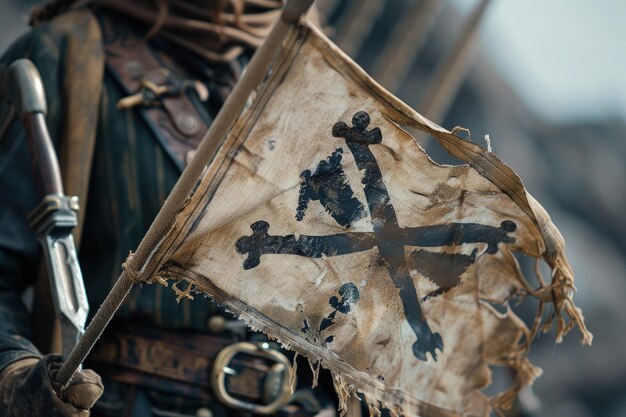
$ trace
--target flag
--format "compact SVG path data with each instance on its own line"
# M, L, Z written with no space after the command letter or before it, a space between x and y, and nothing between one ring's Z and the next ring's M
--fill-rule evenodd
M150 262L159 264L152 281L172 281L179 298L201 291L246 321L249 325L331 371L343 407L347 396L360 392L375 412L382 405L407 416L487 416L492 407L506 408L519 390L533 381L541 372L526 358L530 343L537 333L556 321L558 339L577 325L586 343L592 342L581 313L572 303L573 275L564 253L563 239L542 207L527 193L518 177L494 154L430 122L381 87L315 28L304 22L292 29L262 84L255 91L166 233L151 251ZM431 160L404 127L416 128L433 136L449 153L464 162L457 166L441 165ZM509 366L517 374L510 389L490 399L481 390L490 383L490 366ZM545 261L552 269L551 281L524 276L514 254ZM528 327L512 311L508 302L536 297L539 306L536 323ZM554 305L550 316L542 316L548 304Z

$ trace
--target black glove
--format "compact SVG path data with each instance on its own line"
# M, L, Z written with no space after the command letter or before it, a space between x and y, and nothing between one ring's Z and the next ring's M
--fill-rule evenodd
M41 359L29 358L23 359L8 366L0 375L0 417L37 417L41 416L56 417L87 417L91 414L89 410L103 393L103 387L100 376L91 370L83 370L74 374L64 391L55 380L56 375L61 367L61 357L57 355L48 355Z

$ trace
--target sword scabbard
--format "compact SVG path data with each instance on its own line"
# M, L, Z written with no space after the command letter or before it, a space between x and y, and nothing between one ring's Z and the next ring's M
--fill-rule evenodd
M72 234L72 230L78 223L76 214L79 209L78 198L65 196L57 156L46 125L45 116L47 111L45 94L40 75L33 63L26 59L20 59L11 64L1 82L5 94L22 121L26 132L34 176L44 197L41 202L29 215L29 225L36 235L43 248L54 306L61 324L62 352L66 358L83 334L89 307Z

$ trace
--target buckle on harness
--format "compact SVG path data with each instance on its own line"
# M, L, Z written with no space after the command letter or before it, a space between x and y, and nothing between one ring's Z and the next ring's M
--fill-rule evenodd
M236 409L248 411L257 414L273 414L288 403L291 396L290 382L292 373L292 367L288 358L279 351L271 348L268 343L255 344L247 342L239 342L226 347L220 351L215 360L211 377L211 385L216 396L223 404ZM265 376L261 378L245 375L237 370L236 360L239 355L246 355L259 360L259 373L265 373ZM259 384L255 389L264 403L258 403L241 398L250 387L240 387L248 384ZM229 379L240 380L235 383L229 383ZM239 393L239 398L235 397Z

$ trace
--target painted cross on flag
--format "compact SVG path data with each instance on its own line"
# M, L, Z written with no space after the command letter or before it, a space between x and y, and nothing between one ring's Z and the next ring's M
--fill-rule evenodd
M339 393L361 392L375 409L380 403L407 416L486 416L493 406L506 409L518 391L541 373L527 359L528 346L538 331L557 321L558 338L577 325L587 343L591 341L579 310L572 304L573 274L564 253L563 239L544 210L525 190L518 176L492 153L428 121L377 84L316 29L303 22L293 27L265 78L238 117L169 228L149 254L157 280L187 281L188 290L206 293L252 326L332 371ZM401 126L414 127L433 136L448 152L466 164L450 167L435 163ZM509 365L517 375L510 390L490 399L480 391L489 383L491 365ZM546 262L552 269L551 282L526 280L514 256L516 252ZM540 307L537 322L529 329L508 307L508 300L537 297ZM541 314L545 304L553 304L553 314L543 318Z

